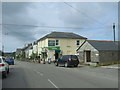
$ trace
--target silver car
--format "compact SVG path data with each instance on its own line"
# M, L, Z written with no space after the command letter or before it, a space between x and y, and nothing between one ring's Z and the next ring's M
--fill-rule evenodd
M5 62L3 57L1 55L0 57L0 73L2 73L2 75L5 79L6 78L9 72L9 64L6 62Z

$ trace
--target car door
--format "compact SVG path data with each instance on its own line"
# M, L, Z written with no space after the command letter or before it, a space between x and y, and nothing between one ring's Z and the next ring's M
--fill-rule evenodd
M5 64L5 68L9 69L9 65L5 60L5 58L1 58L3 59L3 63Z
M64 56L63 56L59 59L58 60L59 65L60 64L64 64Z

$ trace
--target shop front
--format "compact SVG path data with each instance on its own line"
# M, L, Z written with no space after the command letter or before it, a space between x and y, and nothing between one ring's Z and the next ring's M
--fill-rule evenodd
M51 61L55 61L53 60L58 59L62 54L62 50L61 52L60 47L45 47L41 49L43 49L42 53L43 57L43 58L47 58L48 59L46 60L51 59Z

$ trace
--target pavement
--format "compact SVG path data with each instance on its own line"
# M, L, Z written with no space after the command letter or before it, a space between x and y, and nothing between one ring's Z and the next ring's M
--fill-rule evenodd
M115 64L115 65L104 66L100 66L103 68L114 69L120 69L120 64Z
M22 61L15 61L15 65L10 65L10 72L7 78L3 78L2 83L2 88L54 88L58 89L65 88L118 88L118 69L108 69L100 67L94 68L96 67L92 67L80 65L76 68L70 67L72 68L61 67L57 67L53 64L43 64L33 63Z

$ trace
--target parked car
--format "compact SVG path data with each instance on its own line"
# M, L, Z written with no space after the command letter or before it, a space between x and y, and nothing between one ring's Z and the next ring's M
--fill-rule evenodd
M65 55L61 56L58 60L54 60L56 61L54 62L56 66L62 65L66 67L72 66L77 67L79 63L78 57L75 55Z
M2 73L2 75L5 79L6 78L9 72L9 64L6 62L5 61L3 57L1 55L0 57L0 73Z
M11 57L9 57L4 60L10 65L14 65L14 59Z

